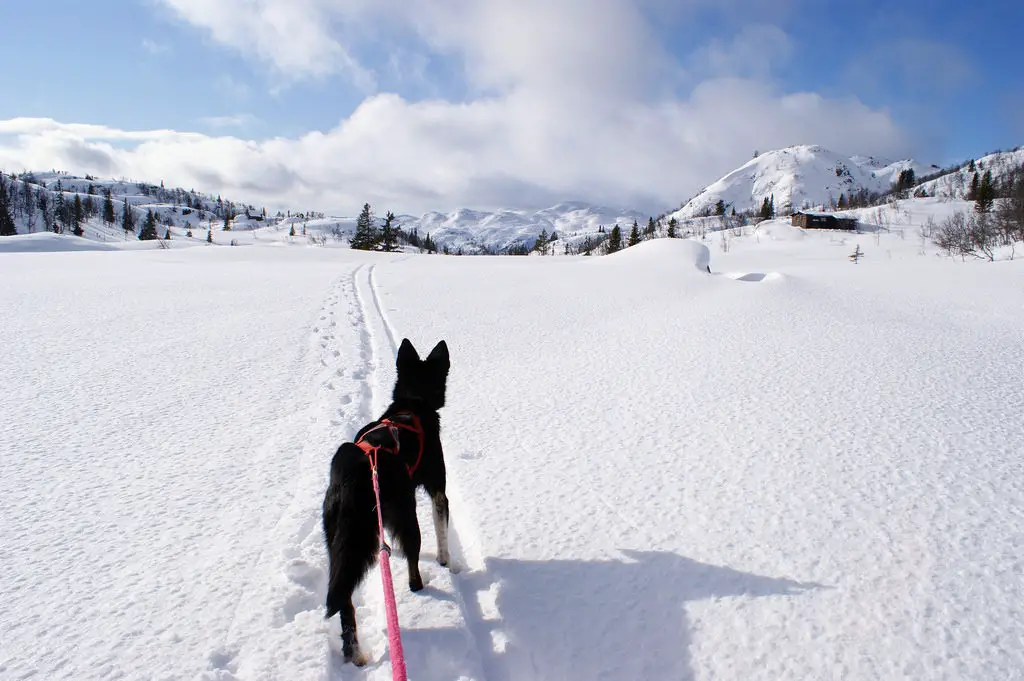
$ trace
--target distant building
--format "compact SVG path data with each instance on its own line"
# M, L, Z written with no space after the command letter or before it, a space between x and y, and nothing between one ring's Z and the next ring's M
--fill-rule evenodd
M805 229L829 229L851 231L855 230L857 226L857 220L852 218L843 218L827 213L821 213L806 211L794 212L791 218L791 224Z

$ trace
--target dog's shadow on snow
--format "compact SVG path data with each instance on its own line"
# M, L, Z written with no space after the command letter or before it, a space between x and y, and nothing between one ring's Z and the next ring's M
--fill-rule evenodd
M704 564L670 552L623 550L625 559L603 561L486 559L486 569L457 576L468 616L488 681L514 681L520 679L560 681L606 679L694 679L690 653L692 633L686 607L691 602L728 597L779 597L794 596L826 586L740 572L734 569ZM496 604L501 617L495 618L475 595L497 590ZM417 633L409 632L413 648Z

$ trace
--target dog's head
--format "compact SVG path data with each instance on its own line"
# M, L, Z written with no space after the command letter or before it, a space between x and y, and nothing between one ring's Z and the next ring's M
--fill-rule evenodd
M408 339L403 339L396 359L397 378L393 393L394 400L407 399L422 400L432 409L437 410L443 407L445 403L446 381L450 366L448 348L444 340L440 341L432 350L425 360L421 360L417 351Z

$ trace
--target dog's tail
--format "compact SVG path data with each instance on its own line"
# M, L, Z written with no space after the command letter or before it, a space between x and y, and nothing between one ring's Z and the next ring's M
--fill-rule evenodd
M323 523L330 564L325 618L330 618L349 602L354 591L376 559L376 549L379 543L375 501L368 462L361 449L350 443L344 443L332 458L330 481L323 503Z

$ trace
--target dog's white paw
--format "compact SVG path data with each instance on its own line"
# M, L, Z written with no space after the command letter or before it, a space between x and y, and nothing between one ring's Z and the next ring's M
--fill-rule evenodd
M357 648L354 652L350 661L357 667L363 667L370 663L370 659L368 655L361 650Z

